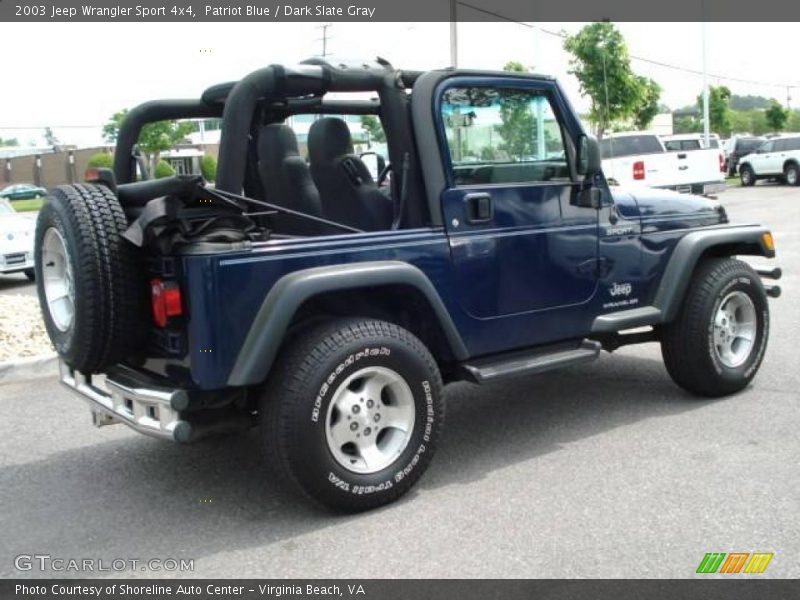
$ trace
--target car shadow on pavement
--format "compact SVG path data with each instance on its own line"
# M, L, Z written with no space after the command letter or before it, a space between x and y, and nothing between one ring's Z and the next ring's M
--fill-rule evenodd
M24 288L33 284L25 275L20 273L21 274L4 275L0 275L0 293L15 293L18 288Z
M197 560L223 552L275 545L276 553L292 547L292 539L309 532L342 525L350 519L374 518L380 512L394 510L393 505L362 516L338 517L304 502L291 492L277 487L274 478L265 472L258 432L185 446L154 440L115 427L96 433L107 441L60 451L55 446L45 459L0 468L0 529L3 533L0 552L5 558L24 552L46 552L54 556L127 557L190 557ZM447 388L449 401L446 430L431 468L415 490L400 501L405 505L432 490L481 479L492 471L558 451L563 445L642 420L672 415L705 405L673 386L659 360L628 356L601 359L590 365L481 387L458 383ZM49 576L14 571L11 559L0 560L1 576ZM42 435L35 444L47 444L48 429L26 432L25 436Z

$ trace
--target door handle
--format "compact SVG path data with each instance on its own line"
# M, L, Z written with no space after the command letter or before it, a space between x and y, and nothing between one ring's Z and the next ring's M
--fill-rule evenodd
M464 196L465 209L467 222L471 224L477 224L489 222L493 219L494 215L492 197L487 193L472 193Z
M684 153L679 153L677 156L678 159L686 159L687 157L688 156Z

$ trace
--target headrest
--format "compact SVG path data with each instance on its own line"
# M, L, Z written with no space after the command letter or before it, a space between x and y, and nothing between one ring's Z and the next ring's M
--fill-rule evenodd
M259 161L266 161L273 160L280 161L287 157L299 155L297 141L296 137L292 129L287 125L279 123L274 123L262 127L259 133L258 144L258 149Z
M308 140L309 157L312 163L329 162L339 157L353 154L354 151L350 131L345 121L341 119L332 117L327 117L315 121L309 129Z

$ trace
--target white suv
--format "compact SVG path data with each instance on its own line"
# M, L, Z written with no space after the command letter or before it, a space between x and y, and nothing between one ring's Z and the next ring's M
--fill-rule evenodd
M754 185L758 179L778 179L790 185L800 185L800 134L789 134L767 140L753 152L741 158L739 162L739 169L742 185L747 186Z

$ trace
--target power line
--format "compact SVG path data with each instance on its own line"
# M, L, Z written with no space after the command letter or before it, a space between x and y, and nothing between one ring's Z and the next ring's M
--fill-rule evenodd
M566 34L546 29L542 27L528 23L518 21L514 19L487 9L482 8L460 0L456 0L458 4L478 12L495 17L501 20L519 25L530 29L534 29L551 36L566 39ZM800 87L800 82L786 83L788 82L780 83L746 79L708 73L708 77L733 82L766 86L772 87L787 88ZM702 71L630 54L631 59L661 67L680 71L696 75L702 76Z

